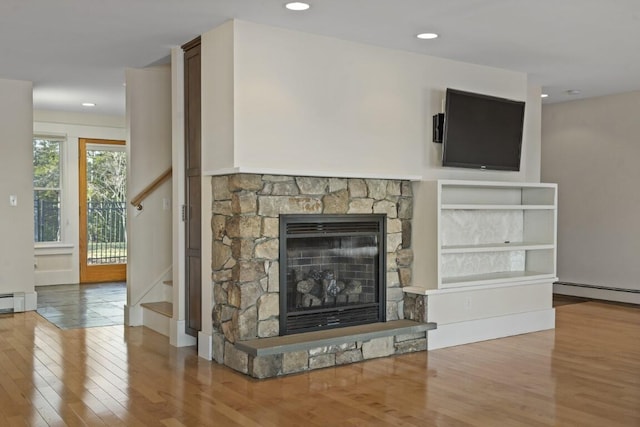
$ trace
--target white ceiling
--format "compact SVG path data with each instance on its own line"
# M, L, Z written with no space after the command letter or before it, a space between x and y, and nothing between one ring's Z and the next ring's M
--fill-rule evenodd
M98 104L89 112L123 115L125 102L124 71L127 67L140 68L167 60L171 47L180 45L228 20L233 18L462 61L527 72L532 82L541 85L550 96L545 102L558 102L640 89L640 0L309 0L312 8L305 12L291 12L284 8L285 0L0 0L0 78L29 80L34 82L34 107L38 109L88 112L79 104L89 101ZM433 30L441 35L437 40L422 41L415 38L416 33ZM567 95L566 90L579 89L580 95Z

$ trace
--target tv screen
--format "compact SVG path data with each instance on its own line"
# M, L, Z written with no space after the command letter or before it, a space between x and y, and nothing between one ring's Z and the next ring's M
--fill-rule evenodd
M522 141L525 102L517 101L447 88L446 93L443 144L443 166L513 171L519 171Z

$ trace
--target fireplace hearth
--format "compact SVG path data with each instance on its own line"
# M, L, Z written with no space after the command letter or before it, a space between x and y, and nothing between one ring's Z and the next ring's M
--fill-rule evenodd
M280 335L284 335L385 321L386 308L385 259L386 214L364 215L280 215Z

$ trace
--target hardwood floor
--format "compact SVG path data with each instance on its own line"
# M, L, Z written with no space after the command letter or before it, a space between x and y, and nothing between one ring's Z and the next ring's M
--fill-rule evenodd
M34 312L0 315L0 426L39 425L176 426L501 426L640 426L640 308L586 301L557 307L557 329L434 351L416 353L274 379L258 381L236 373L227 368L198 358L194 348L170 348L166 338L147 329L110 326L87 329L60 330Z

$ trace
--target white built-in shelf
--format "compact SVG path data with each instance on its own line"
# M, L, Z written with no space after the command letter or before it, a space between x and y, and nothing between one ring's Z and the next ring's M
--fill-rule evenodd
M510 271L508 272L499 272L458 277L450 277L442 278L442 285L445 287L466 287L502 283L507 283L515 281L527 280L550 279L556 278L554 273L549 273L529 271Z
M504 204L506 205L498 204L446 204L441 206L441 210L554 210L556 206L550 205L538 205L516 204Z
M441 254L479 253L488 252L535 250L543 250L554 249L555 245L552 243L517 242L516 242L511 242L507 243L486 244L474 245L461 245L441 246Z
M453 180L439 180L425 183L423 196L436 208L424 213L431 216L422 222L430 226L422 232L434 242L426 259L433 260L433 265L423 283L426 288L439 291L462 288L468 289L515 285L528 282L542 282L556 280L556 256L557 184L535 183L467 181Z

